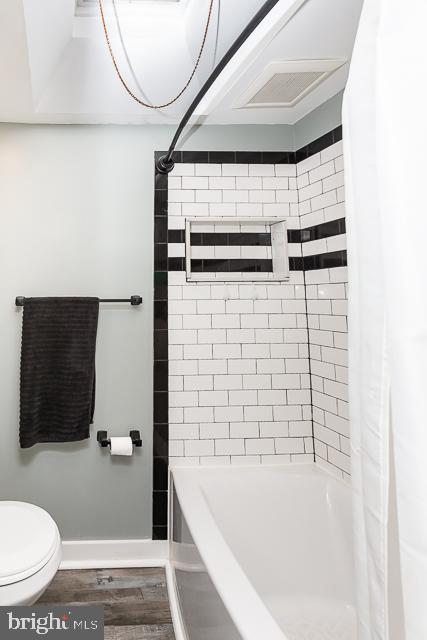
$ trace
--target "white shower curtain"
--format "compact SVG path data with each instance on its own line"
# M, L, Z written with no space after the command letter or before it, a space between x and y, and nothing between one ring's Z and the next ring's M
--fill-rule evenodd
M346 173L350 302L349 316L350 408L352 431L352 471L353 475L359 640L387 640L395 636L389 625L388 543L389 443L393 434L401 569L405 637L398 640L427 640L427 229L427 0L365 0L344 101L344 153Z

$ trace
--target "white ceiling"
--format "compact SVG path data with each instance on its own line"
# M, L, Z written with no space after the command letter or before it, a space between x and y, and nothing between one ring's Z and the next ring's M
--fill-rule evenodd
M175 105L163 110L153 110L141 107L128 96L117 78L106 46L96 2L79 3L89 5L77 8L74 0L0 0L0 121L58 123L103 123L160 124L177 122L215 64L261 5L264 0L214 0L214 12L206 46L198 71L187 92ZM336 58L350 59L362 0L280 0L274 11L237 56L232 67L221 76L198 112L207 124L252 123L293 123L337 93L345 86L349 64L340 68L292 108L235 108L239 98L272 61ZM167 101L178 93L189 77L200 46L210 0L140 0L128 1L116 0L121 36L110 0L103 0L113 48L124 76L135 93L155 103Z

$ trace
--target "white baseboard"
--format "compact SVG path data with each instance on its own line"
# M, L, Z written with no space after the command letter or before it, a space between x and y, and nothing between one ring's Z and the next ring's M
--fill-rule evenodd
M103 569L114 568L165 566L169 555L167 541L155 541L147 539L135 539L131 540L88 540L62 541L62 559L59 570L78 569L94 569L99 568Z
M170 605L176 640L187 640L181 618L179 603L172 569L169 560L169 546L168 541L156 541L145 539L136 539L132 540L92 540L62 541L62 559L59 570L131 568L136 567L165 567L167 585Z

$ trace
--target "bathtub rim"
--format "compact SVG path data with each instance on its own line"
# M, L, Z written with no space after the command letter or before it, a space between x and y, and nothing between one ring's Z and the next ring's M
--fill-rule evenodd
M251 469L281 471L291 475L316 476L335 481L349 488L348 484L312 462L277 465L245 465L233 467L229 465L201 466L182 466L170 468L170 489L175 488L181 508L192 537L209 575L234 624L244 640L257 640L261 637L267 637L271 640L287 640L287 636L269 611L237 560L215 521L207 503L200 484L194 481L196 476L213 474L218 471L238 473L239 471ZM208 553L204 543L207 539L212 541ZM170 522L173 527L173 510L171 501L170 514ZM171 533L169 544L173 544ZM189 511L193 514L189 519L188 515ZM238 615L243 610L245 615Z

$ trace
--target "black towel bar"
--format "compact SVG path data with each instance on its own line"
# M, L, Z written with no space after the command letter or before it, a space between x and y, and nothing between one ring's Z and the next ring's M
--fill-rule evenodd
M129 298L125 299L100 299L99 301L103 303L129 303L133 306L137 306L142 304L143 300L141 296L137 295L133 295ZM15 305L18 307L23 307L25 303L25 296L17 296L15 300Z

